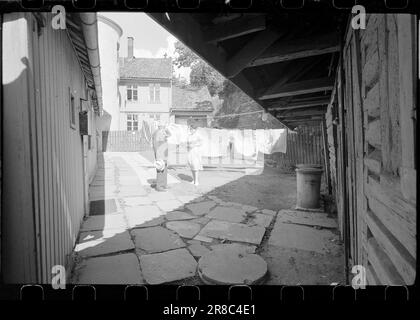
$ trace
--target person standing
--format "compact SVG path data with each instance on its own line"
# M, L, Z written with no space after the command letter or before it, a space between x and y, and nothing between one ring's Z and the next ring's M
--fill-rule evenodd
M155 164L157 173L156 182L156 191L165 191L167 188L167 171L168 149L168 137L170 136L170 132L167 130L163 124L159 124L157 130L153 134L152 138L155 160Z
M188 164L192 172L193 180L191 183L197 186L199 185L198 176L198 172L203 169L201 155L202 138L197 131L197 124L191 121L189 125L189 132L187 141L188 159Z

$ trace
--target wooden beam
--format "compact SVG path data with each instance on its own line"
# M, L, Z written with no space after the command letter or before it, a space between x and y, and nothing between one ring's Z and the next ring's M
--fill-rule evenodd
M306 60L296 65L292 68L288 68L282 71L283 76L279 78L275 84L271 86L273 87L277 87L277 88L281 87L287 83L288 82L292 82L300 78L301 78L307 73L315 66L317 65L318 60L315 61L311 60ZM260 95L263 95L267 90L267 88L264 88L262 92L261 90L256 94ZM290 98L289 98L285 100L290 100Z
M323 118L321 117L311 117L313 118L292 119L284 120L280 120L282 121L287 124L293 123L291 124L295 125L295 123L312 122L319 122L323 120Z
M180 40L202 59L223 75L225 76L225 68L226 54L220 47L216 47L215 45L204 42L204 34L199 23L189 14L183 13L169 14L169 20L165 13L147 13L147 15Z
M240 13L234 13L230 14L223 14L219 15L212 20L213 23L216 24L225 23L225 22L233 20L241 17L243 15Z
M295 128L298 126L312 126L315 124L317 124L322 121L321 117L320 119L316 119L300 120L289 120L284 122L288 127Z
M274 106L272 107L268 107L267 110L272 111L270 110L280 111L285 110L302 109L315 106L322 106L326 107L329 103L330 101L330 97L325 97L327 98L316 99L310 100L306 102L296 102L292 101L292 102L285 105Z
M210 28L205 31L205 41L207 42L214 43L225 40L238 37L260 31L265 30L266 26L265 16L258 16L254 17L247 17L220 24Z
M292 60L300 58L325 54L339 51L339 41L336 33L330 33L319 36L301 39L292 39L289 41L279 41L268 49L248 65L248 67L252 67L275 63Z
M246 68L248 64L260 55L277 40L282 36L276 30L269 29L265 29L267 30L259 32L238 51L236 52L234 56L227 61L226 66L226 77L231 78L235 76L245 68Z
M277 84L272 87L265 92L259 99L262 100L273 99L277 98L311 93L332 90L335 81L331 78L320 78L314 79L301 81L297 82L289 83L279 86Z
M326 110L312 110L310 109L308 110L301 111L289 112L276 117L281 118L291 118L304 117L321 116L325 115Z
M245 75L241 72L233 78L230 79L239 89L243 91L247 94L252 97L254 96L254 88Z

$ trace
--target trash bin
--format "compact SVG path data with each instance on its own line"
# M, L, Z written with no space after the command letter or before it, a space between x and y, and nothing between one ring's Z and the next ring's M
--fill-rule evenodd
M297 208L306 209L320 209L320 190L321 178L323 171L321 165L314 165L308 164L306 165L297 165L296 174L297 172Z
M296 168L300 169L303 168L311 168L322 169L323 167L322 165L316 164L296 164Z

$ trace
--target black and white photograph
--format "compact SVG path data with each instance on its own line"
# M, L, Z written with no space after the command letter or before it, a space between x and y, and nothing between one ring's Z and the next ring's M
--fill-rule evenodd
M1 33L1 150L0 272L2 284L85 285L348 285L356 288L383 285L413 285L416 277L416 198L417 190L416 109L418 93L419 19L411 13L370 13L361 4L348 10L319 11L277 10L254 12L236 10L214 11L151 12L138 10L74 11L57 4L48 11L0 11Z

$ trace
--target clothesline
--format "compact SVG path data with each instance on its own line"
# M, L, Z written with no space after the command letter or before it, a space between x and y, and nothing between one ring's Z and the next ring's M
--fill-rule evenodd
M246 156L257 156L259 152L270 154L276 152L286 153L287 139L287 129L227 129L201 128L197 129L203 143L202 148L202 156L215 157L223 156L226 152L227 148L232 144L237 152ZM170 124L166 129L171 133L168 140L169 144L179 145L188 142L189 130L187 125L175 124Z
M216 116L211 116L212 119L219 118L226 118L230 117L248 115L261 113L265 113L265 110L259 110L257 111L248 112L240 113L236 113L224 115ZM203 117L196 117L190 116L192 117L188 117L188 119L199 120L203 119ZM172 114L172 112L160 112L158 113L165 114Z

